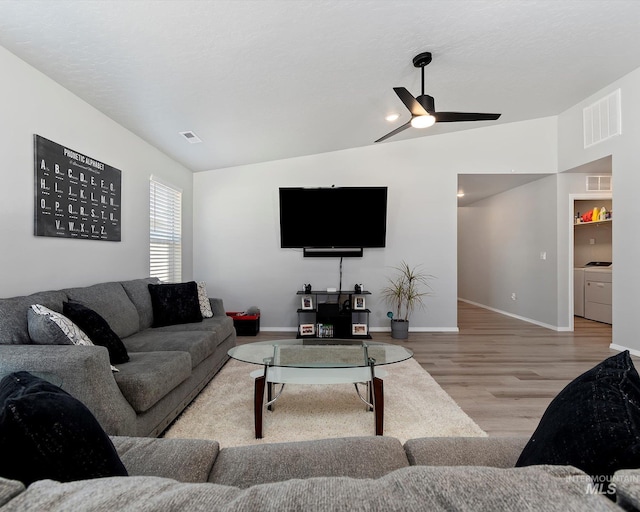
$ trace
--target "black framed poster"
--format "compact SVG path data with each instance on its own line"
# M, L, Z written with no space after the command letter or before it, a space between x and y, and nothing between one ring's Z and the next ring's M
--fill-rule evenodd
M76 151L58 144L38 135L34 135L35 157L35 236L42 236L112 241L121 241L121 171Z

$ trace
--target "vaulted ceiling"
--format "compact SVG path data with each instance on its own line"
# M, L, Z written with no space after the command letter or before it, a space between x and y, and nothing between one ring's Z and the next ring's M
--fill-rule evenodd
M382 144L452 131L555 115L640 66L640 2L631 0L94 0L0 0L0 44L66 88L193 171L201 171L365 146L410 119L408 112L393 91L393 87L405 87L415 95L420 93L420 75L411 58L425 50L433 53L433 61L426 69L426 92L435 97L437 110L503 113L499 121L437 124L425 130L410 129ZM203 141L192 145L178 133L191 130ZM401 117L391 124L383 118L394 111Z

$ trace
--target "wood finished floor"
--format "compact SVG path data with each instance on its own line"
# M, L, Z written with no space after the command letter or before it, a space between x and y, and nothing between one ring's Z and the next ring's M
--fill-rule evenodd
M393 340L388 333L372 332L373 340L400 344L412 350L415 358L474 421L491 436L531 435L548 405L560 390L574 378L609 356L618 353L610 348L612 326L575 317L575 332L557 332L459 301L458 308L459 333L410 333L408 341ZM292 333L261 332L255 337L239 337L238 342L243 343L273 339L291 338Z

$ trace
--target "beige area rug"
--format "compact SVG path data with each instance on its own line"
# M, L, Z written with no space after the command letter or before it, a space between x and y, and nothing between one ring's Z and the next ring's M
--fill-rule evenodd
M374 413L368 411L357 395L353 384L311 385L287 385L272 411L264 411L263 439L255 439L253 408L254 381L248 374L259 367L231 359L194 401L164 434L165 438L196 438L217 440L222 447L354 436L375 435ZM425 437L486 436L485 432L475 423L415 360L412 359L383 367L389 373L384 379L384 435L398 438L402 443L410 438Z

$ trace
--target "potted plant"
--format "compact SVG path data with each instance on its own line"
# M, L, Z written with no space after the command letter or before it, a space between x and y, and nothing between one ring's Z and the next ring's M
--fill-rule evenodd
M387 286L383 288L381 293L386 302L394 309L386 315L391 319L391 333L393 339L408 339L409 317L416 307L425 307L423 297L431 295L431 290L428 281L434 277L422 271L419 266L410 267L404 260L399 266L393 267L396 272L392 277L387 277Z

